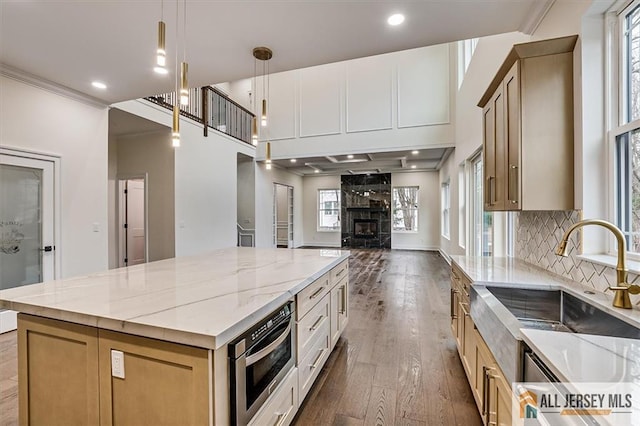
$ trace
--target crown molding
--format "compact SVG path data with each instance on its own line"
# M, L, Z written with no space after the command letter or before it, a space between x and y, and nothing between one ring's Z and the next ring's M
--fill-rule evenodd
M523 33L528 35L532 35L537 29L540 24L548 12L554 4L556 0L536 0L527 14L525 20L521 24L519 30Z
M0 62L0 75L40 89L45 90L58 95L95 107L102 108L106 108L109 104L99 99L43 78Z

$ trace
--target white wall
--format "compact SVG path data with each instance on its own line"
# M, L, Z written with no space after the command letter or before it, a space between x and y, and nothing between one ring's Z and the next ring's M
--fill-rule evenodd
M116 202L117 183L116 179L117 175L117 140L115 135L109 134L108 137L108 181L107 192L108 200L107 202L108 210L107 214L108 218L108 265L109 269L118 268L118 216L115 211Z
M65 278L107 269L108 250L107 235L107 168L108 112L106 107L93 106L0 75L0 144L4 146L60 156L61 198L61 234L57 240L57 254L61 260L60 277Z
M177 257L200 253L219 248L237 246L237 153L241 152L246 155L254 157L254 147L214 131L209 131L209 137L204 138L202 126L186 119L181 119L180 131L181 137L181 146L175 150L175 253ZM137 100L120 103L113 106L125 111L171 127L171 112L144 101Z
M418 197L419 212L418 219L418 232L392 232L392 249L399 249L424 250L438 250L439 246L440 224L440 190L438 178L438 172L408 172L404 173L392 173L391 179L392 187L403 186L419 186Z
M120 137L117 140L117 177L147 176L146 188L148 201L147 211L148 223L148 260L152 261L175 257L174 181L174 159L175 149L171 145L171 133L168 127L165 131ZM115 214L116 206L111 204L108 209Z
M256 215L256 247L273 247L273 213L274 183L292 186L294 190L294 248L303 245L303 234L302 209L303 190L302 177L288 172L282 169L275 167L270 170L266 170L265 165L261 162L256 164L256 182L255 186L256 198L256 203L255 207Z
M272 158L279 158L371 152L432 147L454 146L454 130L452 122L455 83L451 77L455 62L454 48L449 45L438 45L285 72L270 75L269 116L271 125L265 130L261 129L261 140L269 139L272 143ZM258 107L262 96L262 79L257 78L256 99ZM264 147L260 144L258 158L264 158Z
M303 233L305 246L341 247L341 230L318 232L317 222L318 220L318 190L323 189L341 189L341 181L340 176L305 176L303 179Z
M252 159L243 158L238 160L237 167L237 222L245 229L255 229L255 165Z

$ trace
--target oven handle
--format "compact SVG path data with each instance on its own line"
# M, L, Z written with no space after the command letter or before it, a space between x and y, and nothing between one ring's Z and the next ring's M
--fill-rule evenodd
M267 346L261 350L251 355L246 357L246 366L249 366L260 360L266 356L270 353L276 348L284 341L291 330L292 324L290 320L289 324L282 334L275 340Z

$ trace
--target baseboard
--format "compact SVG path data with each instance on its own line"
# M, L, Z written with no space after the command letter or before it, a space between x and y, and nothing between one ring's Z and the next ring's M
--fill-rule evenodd
M313 243L306 243L302 244L299 248L304 248L308 247L317 248L342 248L341 244L339 243L319 243L315 242Z
M441 249L438 249L439 252L445 261L450 265L451 265L451 257L445 252Z
M392 245L391 249L396 250L401 250L422 251L439 251L439 248L430 246L428 247L422 247L402 246L394 246Z
M15 330L17 329L17 312L8 310L3 310L5 311L0 311L0 334Z

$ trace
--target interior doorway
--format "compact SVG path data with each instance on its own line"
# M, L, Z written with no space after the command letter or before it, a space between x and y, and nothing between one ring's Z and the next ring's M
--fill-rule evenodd
M58 276L59 264L56 248L56 206L60 202L54 198L59 195L55 191L59 158L52 157L0 148L0 290L41 282L54 280ZM16 329L16 311L0 310L0 334Z
M274 211L273 212L273 238L274 246L280 248L293 248L293 187L282 184L274 183L273 200Z
M119 221L118 225L119 233L119 266L130 266L148 262L147 203L146 176L118 178L118 191Z

